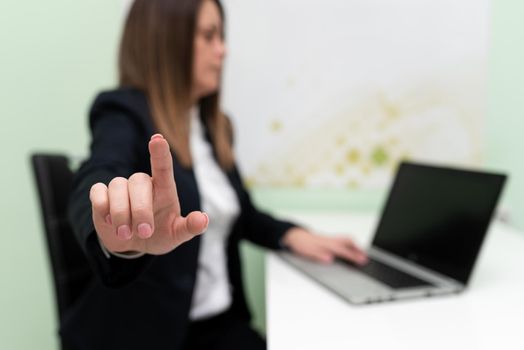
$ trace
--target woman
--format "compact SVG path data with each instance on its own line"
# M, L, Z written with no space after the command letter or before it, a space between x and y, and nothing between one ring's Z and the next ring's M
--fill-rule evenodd
M64 343L80 349L264 349L266 343L249 325L249 313L243 291L238 247L240 239L245 238L265 247L275 249L286 247L297 254L322 262L328 262L338 256L362 264L367 258L349 239L321 237L287 222L276 220L253 207L235 164L232 148L232 128L219 107L220 80L225 53L223 34L223 10L218 0L135 0L127 19L120 48L120 85L119 89L99 94L90 111L90 125L92 134L91 155L76 174L70 206L70 218L76 234L99 279L93 282L66 316L60 329Z

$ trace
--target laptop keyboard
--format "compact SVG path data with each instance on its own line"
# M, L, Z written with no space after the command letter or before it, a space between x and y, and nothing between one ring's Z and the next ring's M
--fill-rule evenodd
M380 281L385 284L394 289L410 288L424 286L432 286L432 284L418 278L375 260L369 258L368 263L364 266L358 266L345 260L339 259L339 261L351 266L361 272Z

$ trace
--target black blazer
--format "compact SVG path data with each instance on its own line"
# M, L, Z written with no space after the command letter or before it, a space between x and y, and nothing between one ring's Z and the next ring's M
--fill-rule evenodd
M200 237L195 238L165 255L159 256L146 255L133 261L112 256L106 259L99 245L92 221L89 194L90 187L97 182L109 183L116 176L128 177L135 172L143 172L151 174L148 147L149 139L156 131L153 125L146 97L142 92L134 89L120 89L102 93L96 99L90 112L90 126L92 134L91 153L89 159L83 163L75 176L69 210L69 217L76 236L98 278L94 279L77 302L66 314L59 329L63 342L79 349L180 349L189 323L188 317L196 276ZM244 238L268 248L278 249L281 237L294 224L276 220L254 208L236 167L226 174L239 199L242 212L234 225L227 244L228 269L233 299L232 310L248 322L250 317L243 290L239 252L239 240ZM201 208L198 187L192 169L182 167L173 154L174 170L182 215Z

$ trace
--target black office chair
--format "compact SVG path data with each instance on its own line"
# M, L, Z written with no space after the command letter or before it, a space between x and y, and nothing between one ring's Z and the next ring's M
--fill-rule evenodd
M67 206L72 184L73 173L70 168L68 159L65 155L35 154L31 158L32 165L38 190L44 227L54 283L59 319L61 323L65 311L74 303L93 278L93 274L88 264L86 257L77 242L67 218Z

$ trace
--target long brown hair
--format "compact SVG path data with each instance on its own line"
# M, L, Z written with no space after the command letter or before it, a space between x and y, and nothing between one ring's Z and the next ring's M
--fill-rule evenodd
M191 105L192 78L194 51L194 41L198 11L203 1L210 0L135 0L131 7L126 21L120 46L119 67L120 85L124 87L133 87L141 90L147 95L154 124L160 132L164 134L180 162L185 166L192 166L189 145L189 112ZM221 166L227 170L233 166L234 158L230 140L231 130L227 119L221 112L219 102L220 91L199 99L200 111L209 130ZM223 21L224 21L224 11L218 0L211 0L217 4Z

